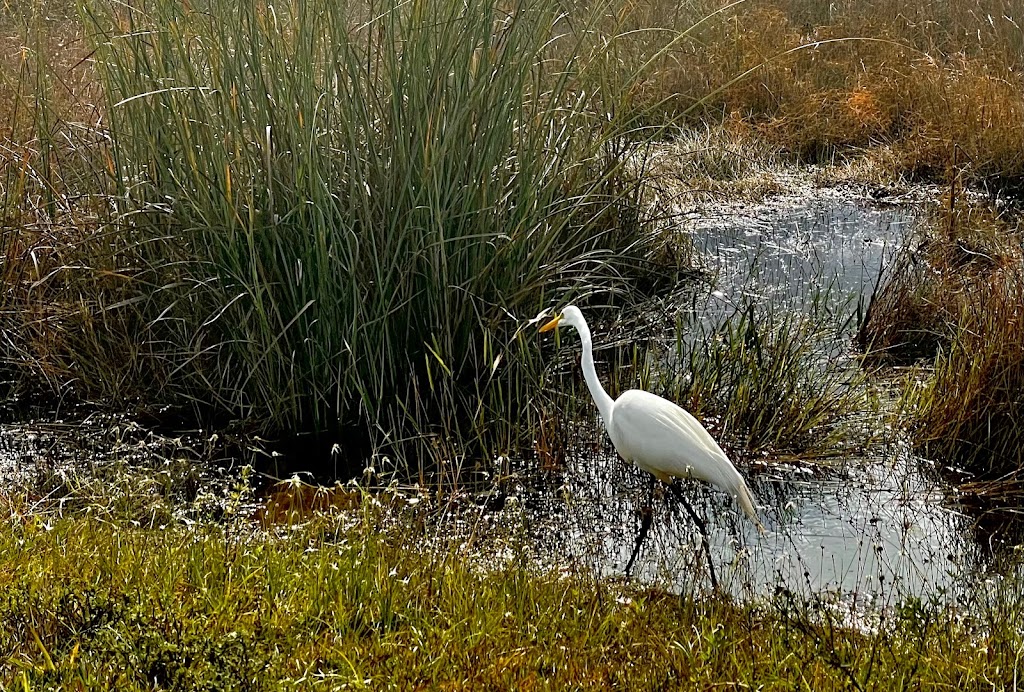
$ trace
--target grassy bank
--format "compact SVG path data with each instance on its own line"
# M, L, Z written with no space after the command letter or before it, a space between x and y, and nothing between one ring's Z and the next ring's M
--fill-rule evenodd
M902 404L919 452L930 458L946 460L986 483L996 481L992 492L1011 489L1019 483L1024 460L1021 454L1024 414L1020 394L1024 379L1024 343L1021 330L1024 278L1022 274L1021 224L1010 217L995 215L988 208L948 197L945 208L931 216L894 259L876 295L859 336L870 361L920 366L908 378Z
M1012 685L1022 651L1019 598L995 604L989 621L966 620L921 604L909 604L863 632L843 625L833 616L780 600L759 606L736 606L721 598L682 599L646 588L597 583L584 576L541 572L516 554L514 538L503 559L481 565L444 541L431 543L415 513L403 512L398 519L367 503L353 513L315 516L279 532L243 522L230 529L208 524L147 528L121 520L101 521L87 516L43 517L6 497L0 537L0 666L3 689L75 688L80 689L339 689L347 687L476 689L493 686L527 689L660 689L667 685L704 689L722 684L762 688L891 689Z

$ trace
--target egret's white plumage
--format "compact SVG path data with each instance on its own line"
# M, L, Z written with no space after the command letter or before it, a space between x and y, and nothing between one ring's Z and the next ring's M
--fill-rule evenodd
M610 397L599 382L593 360L591 332L582 314L575 306L569 306L542 327L540 331L547 331L562 325L575 327L581 338L583 354L582 365L584 376L615 449L626 460L651 473L665 483L671 484L673 477L694 478L709 482L732 496L748 516L761 527L748 487L725 453L704 427L688 412L674 403L644 390L630 390L622 393L616 401Z

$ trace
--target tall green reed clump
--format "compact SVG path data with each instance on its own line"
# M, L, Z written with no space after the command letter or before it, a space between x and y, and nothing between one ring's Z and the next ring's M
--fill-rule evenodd
M524 424L532 355L520 347L522 322L561 291L616 285L629 256L640 257L638 187L627 174L634 152L620 143L607 95L587 92L581 36L550 2L460 1L251 3L156 0L143 10L98 0L87 5L108 96L112 163L118 183L115 223L149 284L136 305L153 357L163 364L160 384L170 397L278 430L365 430L374 444L432 436L431 450L446 437L512 440Z

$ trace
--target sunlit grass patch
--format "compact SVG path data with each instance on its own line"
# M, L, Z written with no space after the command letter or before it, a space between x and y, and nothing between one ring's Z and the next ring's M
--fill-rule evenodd
M885 162L889 177L945 181L962 174L975 183L1017 190L1024 170L1019 123L1024 87L1020 77L1021 32L1014 11L1002 0L949 5L925 0L896 8L885 1L821 5L801 0L776 0L755 5L742 3L715 21L703 22L691 35L694 40L675 44L662 54L656 77L652 73L643 94L663 112L693 121L718 124L739 116L773 147L802 162L827 163L858 157L878 146L894 147L899 153ZM688 25L689 17L661 15L662 21L678 29ZM705 3L704 13L717 8Z
M674 129L671 141L654 149L648 173L655 187L679 210L693 204L712 206L725 200L731 203L741 199L761 200L786 188L777 178L787 171L787 161L742 119L734 117L719 125L704 125Z
M724 597L683 598L654 589L597 581L585 575L545 573L514 557L484 566L465 558L456 544L425 545L414 522L383 524L369 502L350 521L326 514L292 526L283 536L207 525L154 530L78 516L5 518L0 527L0 675L10 685L28 689L67 686L83 689L196 689L385 687L504 688L646 689L663 685L838 688L845 687L900 689L920 685L965 686L1011 682L1021 634L1012 624L1020 612L1019 594L992 601L990 618L966 619L916 601L876 619L872 627L856 627L830 611L780 598L758 606L734 604Z

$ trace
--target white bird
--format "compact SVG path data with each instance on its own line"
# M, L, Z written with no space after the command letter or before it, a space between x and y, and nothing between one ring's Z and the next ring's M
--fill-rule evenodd
M672 489L701 530L713 583L717 586L711 559L706 527L672 483L675 477L700 479L711 483L730 495L763 533L750 492L742 477L713 437L689 412L672 402L646 391L634 389L622 393L615 401L608 395L598 379L594 364L591 332L580 310L574 306L567 306L539 329L544 333L563 325L576 327L582 343L582 367L585 380L616 451L626 460L649 472ZM645 516L639 539L625 570L628 574L650 524L650 513Z

